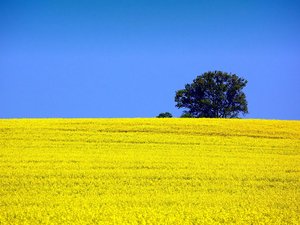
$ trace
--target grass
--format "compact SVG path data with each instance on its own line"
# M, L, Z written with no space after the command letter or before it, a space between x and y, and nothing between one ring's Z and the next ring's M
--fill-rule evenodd
M0 120L0 224L225 224L300 224L300 121L288 121L205 119L16 119Z

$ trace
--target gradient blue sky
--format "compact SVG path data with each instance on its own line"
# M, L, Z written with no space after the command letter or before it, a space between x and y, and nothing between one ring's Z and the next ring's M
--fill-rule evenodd
M198 75L209 70L219 70L234 73L249 80L246 90L249 107L248 118L300 119L300 1L200 1L172 1L168 0L136 1L66 1L62 0L42 1L27 1L0 0L0 118L21 117L153 117L161 112L168 111L179 117L182 110L175 108L174 98L176 90L181 89Z

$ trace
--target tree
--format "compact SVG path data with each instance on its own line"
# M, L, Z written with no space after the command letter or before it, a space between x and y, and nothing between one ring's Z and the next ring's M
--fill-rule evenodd
M201 117L216 118L234 118L238 117L240 113L244 114L248 113L248 105L246 100L246 96L242 90L246 85L248 81L243 78L241 78L236 75L220 71L216 71L212 72L210 71L196 77L191 84L186 84L184 89L177 91L175 97L176 107L181 108L186 108L185 112L197 118Z
M171 113L167 112L163 113L161 113L156 117L159 118L172 118L173 117Z
M185 112L179 117L182 118L193 118L193 114L192 116L189 112Z

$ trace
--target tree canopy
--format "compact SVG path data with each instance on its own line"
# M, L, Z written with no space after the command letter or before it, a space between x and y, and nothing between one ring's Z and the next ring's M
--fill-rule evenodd
M201 117L214 118L234 118L239 117L240 113L244 114L248 113L248 106L245 93L241 90L247 85L247 80L239 77L235 74L228 73L220 71L210 71L196 77L191 84L186 84L184 89L176 91L175 101L178 108L185 108L184 114L188 113L190 115L197 118Z
M161 113L156 117L159 118L172 118L173 116L171 113L167 112L163 113Z

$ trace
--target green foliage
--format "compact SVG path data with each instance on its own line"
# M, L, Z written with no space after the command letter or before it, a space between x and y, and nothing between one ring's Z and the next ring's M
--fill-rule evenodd
M248 113L248 108L245 93L241 90L247 85L247 80L241 78L234 74L230 74L220 71L216 71L212 72L210 71L196 77L191 84L186 84L184 89L177 91L175 97L176 107L189 109L183 112L187 113L197 118L201 117L214 118L234 118L238 117L240 113L244 114Z
M185 112L179 117L184 118L193 118L193 115L187 112Z
M171 113L167 112L163 113L161 113L156 117L159 118L172 118L173 117Z

